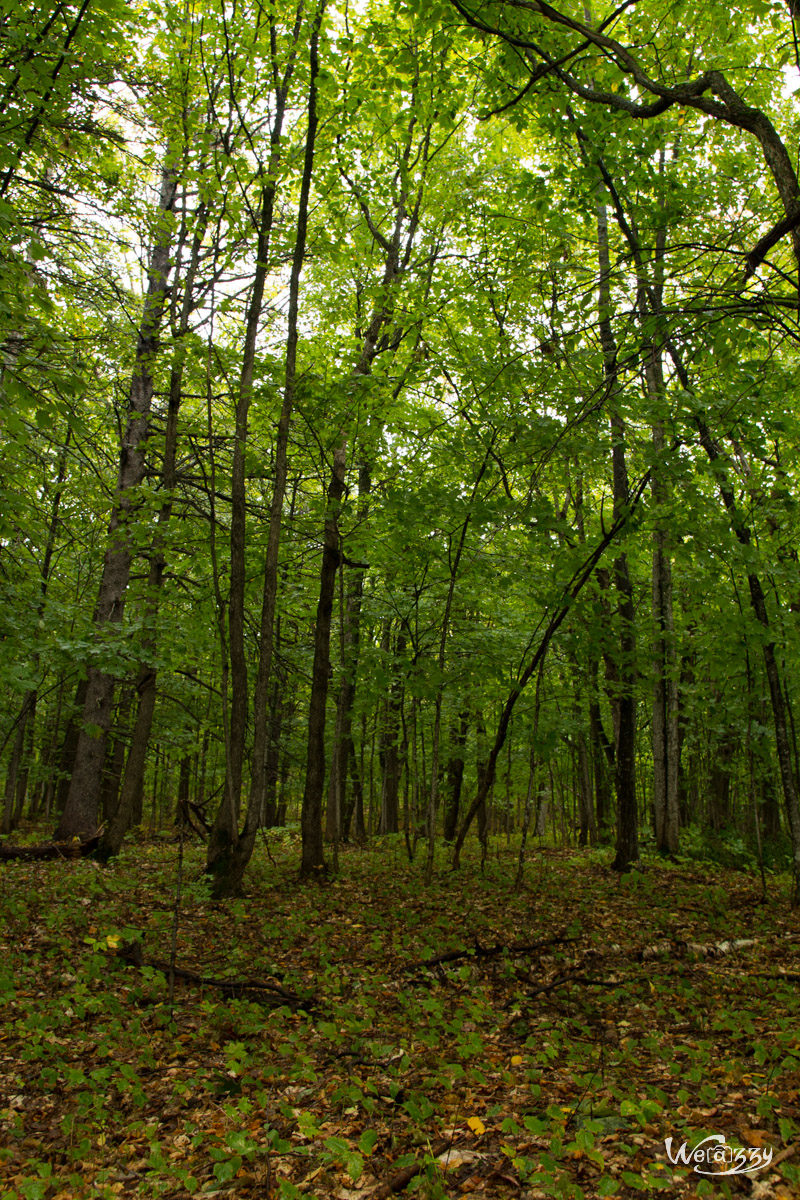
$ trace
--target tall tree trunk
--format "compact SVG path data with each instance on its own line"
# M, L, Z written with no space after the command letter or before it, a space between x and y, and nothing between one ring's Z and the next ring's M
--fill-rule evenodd
M445 772L448 788L444 819L444 840L449 843L455 838L457 829L465 762L465 750L469 724L469 710L463 709L450 731L450 750Z
M356 684L360 647L360 630L363 589L366 567L360 563L352 567L343 611L341 679L338 694L334 746L331 766L330 821L325 833L332 841L338 826L344 834L344 815L347 808L347 781L349 765L355 762L352 732L352 714L356 693ZM358 519L360 525L367 520L372 481L371 464L365 456L359 465L358 488ZM362 794L362 836L363 832L363 798Z
M276 112L271 134L270 157L265 181L261 190L260 213L256 251L256 267L247 310L243 354L237 393L231 481L230 580L228 604L228 651L230 658L229 680L231 691L228 736L226 740L226 782L221 803L215 816L208 851L208 864L211 869L218 859L224 863L238 839L242 784L248 719L248 677L245 635L246 535L246 492L245 469L250 404L252 398L257 339L263 309L266 278L271 268L270 249L281 155L283 125L291 70L276 94Z
M494 781L495 769L491 770L491 781L488 787L482 788L484 778L489 777L489 754L486 743L487 739L487 731L482 715L479 711L476 715L475 727L476 731L475 745L476 761L476 776L478 784L478 790L481 798L476 811L479 842L485 848L487 843L488 829L488 803Z
M362 772L360 768L354 741L351 735L349 746L350 753L349 758L349 767L351 775L353 800L351 808L354 820L354 838L360 845L366 841L367 835L365 820ZM348 813L348 830L350 817Z
M399 739L403 688L399 660L405 649L405 636L401 631L397 636L395 647L396 659L389 693L385 700L384 715L379 756L382 776L379 834L399 833L399 792L401 769L401 760L398 743ZM388 653L390 645L390 624L386 622L383 650Z
M611 821L611 789L610 784L614 769L614 746L606 732L602 717L598 679L598 662L595 656L590 664L590 678L589 729L591 745L595 798L596 819L600 838L606 841Z
M672 600L672 571L669 550L669 535L662 512L667 496L660 470L656 467L653 476L653 496L656 509L656 527L653 534L652 591L652 614L654 630L653 657L652 746L654 771L653 793L656 845L661 853L675 855L679 848L679 786L680 758L678 674ZM650 390L656 395L663 394L660 362L650 364L649 373L658 373ZM657 424L652 435L656 459L663 452L664 442L663 427Z
M325 871L324 851L321 819L326 765L325 742L326 707L330 667L330 635L336 575L340 560L338 516L344 491L345 451L343 447L335 450L333 468L327 494L327 511L325 523L319 593L314 638L314 654L309 711L305 784L301 814L302 852L300 872L303 876Z
M448 589L440 633L437 663L440 681L444 679L446 656L446 648L450 630L450 618L458 573L472 516L472 507L489 462L494 442L493 438L485 453L469 496L467 515L460 528L456 552L452 555L452 540L448 537L448 559L450 566ZM432 750L431 783L427 812L427 852L424 878L426 884L430 884L433 875L439 778L439 761L442 705L444 694L443 681L436 690ZM479 827L483 827L482 844L485 840L485 805L483 810L479 810Z
M219 898L237 893L252 852L264 805L265 770L268 728L268 701L273 659L275 617L277 602L279 553L288 470L289 435L297 385L297 361L300 279L306 255L309 203L318 125L317 86L319 71L319 34L326 0L319 0L312 26L309 50L310 73L308 87L307 126L298 210L289 286L288 322L283 398L276 436L274 478L264 572L264 588L259 634L259 658L255 683L253 713L254 729L252 768L247 814L242 834L238 830L238 796L236 782L236 745L231 741L225 793L213 827L208 849L206 869L214 877L213 892ZM295 31L295 43L299 34L300 6Z
M37 689L33 688L25 693L18 718L16 733L7 775L4 807L0 827L0 832L8 833L19 824L24 810L29 772L25 752L26 738L32 754L38 696ZM53 555L55 548L59 525L59 513L66 472L71 433L69 426L59 456L57 476L48 522L45 549L40 570L39 598L36 609L36 616L40 621L44 613ZM38 672L41 656L37 650L32 657L32 669ZM59 711L61 693L59 689Z
M263 308L266 279L271 268L270 247L278 182L283 125L288 92L288 78L277 92L267 177L261 192L261 208L256 251L256 268L247 311L242 362L237 394L231 485L230 578L228 609L228 643L230 658L230 716L226 768L226 788L213 827L209 849L209 861L229 853L238 836L243 772L248 716L248 675L245 642L246 529L246 496L245 473L249 412L253 388L257 338Z
M764 633L762 649L771 702L777 754L792 848L792 905L800 906L800 801L792 760L792 752L783 687L763 588L758 575L752 569L747 576L752 610ZM744 549L750 547L752 535L741 514L724 466L719 445L711 433L703 412L696 412L694 418L701 444L710 462L715 465L720 494L735 536ZM674 347L670 347L681 384L686 392L690 392L688 375Z
M624 871L639 859L635 761L636 707L635 698L635 616L632 587L627 557L623 550L614 560L612 574L617 597L618 649L616 655L615 718L615 783L617 802L616 852L612 865L615 870ZM610 260L606 206L600 203L597 214L597 235L599 274L598 297L599 325L612 444L613 509L615 521L619 519L629 503L629 488L625 453L626 429L620 406L621 398L618 374L617 347L611 321Z
M83 711L87 690L87 679L82 677L77 683L61 746L58 769L59 777L55 801L55 808L58 815L63 811L69 791L73 767L77 750L80 730L80 717Z
M452 870L460 867L460 852L471 824L482 803L484 803L494 781L497 760L504 744L515 705L536 670L542 666L551 641L566 618L576 598L593 575L606 549L613 542L635 512L649 480L648 471L631 495L628 505L614 520L597 545L575 572L563 590L561 602L550 617L536 647L511 690L502 708L493 744L489 753L485 772L479 781L475 795L463 819L453 849Z
M25 693L17 720L10 758L7 766L2 817L0 824L0 833L7 834L11 833L15 827L16 819L16 800L18 784L25 745L26 728L30 715L31 705L36 695L36 691L30 690Z
M172 240L172 219L177 187L177 170L169 150L162 174L155 238L149 266L149 283L139 330L130 387L127 425L122 440L119 470L94 621L98 638L109 624L121 623L134 550L128 527L135 512L138 490L145 474L145 451L153 392L153 373L170 269L170 248ZM96 833L106 739L111 719L115 677L109 672L92 665L88 669L86 698L68 795L56 832L57 838L90 837Z
M157 621L166 564L164 545L165 532L172 515L174 492L177 480L176 467L179 419L186 354L185 344L194 303L194 288L207 221L206 207L201 202L198 207L190 257L184 284L179 317L173 332L176 342L175 354L171 368L161 481L164 499L159 510L151 550L144 615L143 655L134 685L138 700L135 720L119 796L102 835L97 855L103 862L119 853L125 835L134 823L137 806L140 810L146 761L157 695L157 669L154 664Z
M120 786L125 760L125 753L128 736L127 728L133 697L133 688L126 684L121 691L116 711L113 734L113 744L110 752L106 757L100 802L100 809L105 823L116 809L118 803Z
M274 674L269 710L268 741L265 768L264 810L262 818L263 827L271 828L278 824L278 789L281 741L286 703L284 696L286 681L284 672L276 670Z

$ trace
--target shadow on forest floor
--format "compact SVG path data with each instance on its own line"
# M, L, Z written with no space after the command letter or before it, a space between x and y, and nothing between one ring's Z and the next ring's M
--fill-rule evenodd
M167 841L131 843L108 870L87 861L3 864L0 903L0 1001L4 1016L0 1045L0 1193L12 1199L216 1195L234 1198L368 1200L413 1192L424 1197L585 1197L641 1195L791 1197L800 1191L800 929L786 905L786 880L772 879L772 903L762 906L757 877L688 863L658 864L619 879L598 852L539 851L531 856L523 891L512 891L516 861L511 851L495 847L483 873L468 855L458 876L443 871L427 891L395 838L342 854L342 875L331 883L302 885L296 879L297 845L286 837L257 852L242 900L213 904L201 875L202 848L187 847L176 946L173 1004L164 973L146 962L170 962L177 846ZM730 1159L736 1147L759 1148L749 1165L772 1160L753 1172L710 1179L665 1151L721 1134Z

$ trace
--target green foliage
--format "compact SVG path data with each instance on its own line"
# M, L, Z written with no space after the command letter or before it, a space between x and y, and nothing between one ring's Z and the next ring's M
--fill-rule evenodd
M790 1102L798 1073L793 984L776 985L770 973L774 947L790 947L779 911L753 907L753 883L740 873L652 861L633 888L548 851L551 869L536 886L536 936L546 944L540 952L477 957L474 947L531 941L530 893L513 893L514 856L497 847L492 879L468 872L454 889L446 879L421 892L415 865L399 866L389 885L381 850L346 854L341 878L317 896L288 879L294 848L278 850L270 885L243 904L210 905L201 890L183 899L177 961L223 977L231 965L208 947L246 950L249 976L314 990L314 1012L231 998L178 982L171 1009L163 971L127 965L114 955L117 941L137 931L145 957L169 957L174 846L142 843L137 861L119 861L104 879L102 923L98 925L97 870L89 864L7 864L0 914L7 928L15 990L8 994L7 1045L13 1049L13 1073L3 1077L2 1119L9 1133L0 1168L5 1190L20 1197L66 1188L79 1200L118 1182L120 1147L146 1195L230 1187L246 1198L270 1178L277 1194L329 1194L338 1187L372 1186L409 1165L420 1164L417 1188L422 1196L448 1195L484 1161L527 1187L569 1197L681 1189L687 1182L659 1149L666 1136L690 1140L718 1128L712 1115L734 1104L741 1120L783 1146L798 1136ZM687 943L712 947L724 939L755 938L751 948L718 957L680 951L674 936L676 912ZM582 917L570 943L562 940L565 889ZM466 956L430 970L419 964L449 950ZM31 1114L44 1112L49 1126L45 1143ZM187 870L200 866L199 849L187 848ZM794 1179L789 1158L778 1169L789 1187ZM452 1162L436 1148L444 1137Z

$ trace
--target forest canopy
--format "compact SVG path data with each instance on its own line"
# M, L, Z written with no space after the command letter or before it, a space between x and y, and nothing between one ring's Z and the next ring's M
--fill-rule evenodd
M103 0L25 5L0 1L0 752L3 834L30 820L108 861L134 826L181 823L207 839L207 868L219 897L238 891L261 828L299 829L303 875L324 874L345 841L404 832L410 855L422 843L430 881L437 840L450 844L453 866L473 829L485 848L492 833L609 846L609 862L626 872L646 844L672 856L699 839L793 869L793 899L800 899L797 707L798 522L799 42L792 0L732 5L639 0L614 6L532 0L379 2Z

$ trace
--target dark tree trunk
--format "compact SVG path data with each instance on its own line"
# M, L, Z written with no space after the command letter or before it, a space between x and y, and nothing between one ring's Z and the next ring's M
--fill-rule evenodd
M363 844L367 837L364 807L364 795L362 778L354 742L351 737L350 744L350 753L349 757L352 785L353 804L352 809L354 821L354 838L359 844Z
M469 712L463 709L457 721L452 727L450 741L450 752L446 768L447 792L444 819L444 839L449 843L454 840L457 830L465 762L465 750L469 724Z
M330 634L336 576L340 560L338 516L344 491L345 449L341 448L335 452L332 472L327 494L327 504L314 643L314 656L308 725L308 738L305 783L301 814L302 850L301 875L309 875L325 871L322 826L322 811L326 762L325 749L326 706L330 669Z
M488 805L494 778L494 771L492 771L491 781L487 787L482 787L483 783L489 772L488 757L488 750L486 744L486 727L482 716L479 712L476 716L476 739L475 743L476 761L476 775L479 793L481 798L476 810L478 834L479 840L482 846L486 846L488 833Z
M87 681L84 677L77 684L71 712L69 716L62 743L59 764L59 779L55 804L56 812L60 813L64 808L69 790L73 767L77 750L80 728L79 719L84 706L87 690Z
M156 627L165 570L164 533L172 516L178 442L178 420L182 398L185 357L184 343L194 305L194 286L207 220L206 208L201 204L198 210L190 260L185 279L179 319L175 331L177 345L171 370L161 483L164 499L159 511L151 551L144 621L143 656L134 687L138 698L136 716L121 789L100 842L97 857L103 861L118 854L127 831L140 819L145 767L157 695L157 671L153 662L156 645Z
M284 719L285 700L283 695L286 684L285 673L276 670L273 683L270 704L267 753L265 763L264 808L262 820L264 828L274 827L278 822L278 790L281 738Z
M382 771L381 804L379 824L379 834L399 833L399 794L401 771L401 759L399 751L400 720L403 688L400 676L400 664L396 662L389 694L385 702L383 728L381 733L380 760ZM395 649L398 661L405 649L405 636L398 632ZM384 650L389 651L390 628L387 622L384 638Z
M661 511L667 499L666 485L657 469L653 477L653 496L657 511L657 525L653 537L652 588L652 611L654 631L653 664L652 743L654 769L653 800L657 849L663 854L676 855L679 848L679 773L680 763L679 700L672 598L672 567L669 552L669 535ZM658 397L664 393L660 358L648 371L655 378L650 387L651 396ZM653 436L654 449L657 455L663 451L664 438L662 427L656 426Z
M589 727L592 755L596 818L600 838L605 841L611 821L611 781L614 771L614 746L607 734L603 723L598 688L598 666L595 659L592 664L593 672L589 710Z
M17 720L10 758L7 767L2 818L0 825L0 832L7 834L11 833L19 822L16 801L25 745L26 728L30 715L32 701L37 694L30 690L24 696Z
M116 810L119 798L120 784L124 765L127 740L127 728L133 697L133 687L127 686L122 690L117 707L113 743L105 764L101 795L101 811L105 823Z
M147 667L141 667L135 686L138 696L137 711L118 802L110 818L99 845L97 855L101 862L119 854L126 832L141 821L145 768L157 692L155 671Z
M635 617L632 586L626 553L620 552L613 563L613 580L617 598L618 650L612 655L615 671L614 703L615 707L615 782L617 805L616 851L612 865L615 870L625 871L639 859L635 759L636 711ZM629 503L629 487L625 454L626 432L622 411L617 359L617 347L611 320L611 275L606 207L602 203L598 206L597 233L599 276L598 298L599 324L612 445L613 512L615 520L620 519Z
M793 869L792 903L796 906L800 904L800 802L792 761L792 753L784 694L764 592L758 575L751 571L747 575L752 610L764 633L763 655L771 702L777 754L792 845ZM744 522L726 474L722 471L718 476L718 486L734 533L741 546L748 548L751 543L751 531ZM696 414L695 419L703 448L712 463L719 463L720 450L708 427L702 414ZM688 392L688 378L680 367L681 383Z
M352 729L352 714L356 693L356 683L360 646L360 627L365 567L356 565L352 571L344 605L342 637L342 673L337 702L336 724L331 769L331 788L326 832L329 840L333 840L338 822L345 837L345 811L352 812L352 805L348 806L347 799L348 764L354 760ZM359 523L363 523L367 518L371 488L371 466L367 461L361 461L358 480L359 500L358 511ZM362 795L362 836L363 832L363 799Z
M263 811L268 727L268 701L273 659L275 618L277 605L279 553L288 470L289 435L297 385L297 358L300 281L306 253L310 191L313 173L318 120L317 97L319 32L324 10L324 0L319 0L312 26L309 47L308 115L295 237L289 283L288 323L283 396L275 443L274 478L265 561L263 598L259 631L259 654L254 693L253 716L253 754L248 809L243 831L239 835L239 808L241 777L236 760L238 750L233 740L229 739L226 787L209 839L206 869L214 877L213 891L216 898L238 893L251 856ZM284 105L293 68L303 8L299 5L294 30L292 60L283 78L282 92Z
M128 527L135 513L137 493L145 473L145 452L153 390L153 373L170 269L171 220L176 194L176 170L169 158L162 175L155 244L149 262L149 284L138 337L129 397L128 419L121 446L120 464L94 623L98 637L108 625L121 623L134 550ZM116 680L112 674L93 665L88 669L86 697L68 794L55 836L59 840L93 837L97 831L102 772Z

